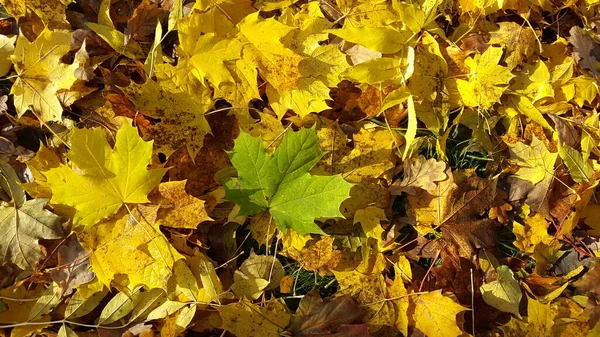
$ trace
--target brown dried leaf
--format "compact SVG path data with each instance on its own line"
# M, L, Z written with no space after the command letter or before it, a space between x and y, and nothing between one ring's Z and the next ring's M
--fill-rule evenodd
M574 57L577 63L580 67L589 71L593 74L594 77L598 78L598 74L596 70L595 63L596 61L600 61L600 46L595 42L591 36L586 33L579 27L573 26L569 32L570 34L569 41L574 47Z
M159 7L154 3L152 3L148 0L144 0L134 11L131 17L127 22L127 26L125 30L125 44L131 38L138 41L143 40L149 35L153 34L156 28L157 23L167 14L167 11Z
M328 302L323 302L317 292L313 290L301 300L299 309L296 314L301 316L294 317L291 328L293 336L311 336L315 335L331 337L336 336L357 336L366 337L370 336L367 329L368 324L357 324L365 313L364 309L358 306L356 302L348 295L337 297Z
M392 195L398 195L405 192L414 196L416 192L415 188L419 188L430 192L436 188L436 182L442 181L447 178L446 169L446 163L442 161L438 161L433 158L427 159L423 156L419 156L417 159L406 163L404 167L404 178L400 181L396 181L390 186L389 190Z
M331 274L330 270L336 267L336 265L340 262L341 256L341 251L333 249L333 244L334 238L330 236L326 236L315 242L311 241L308 246L301 250L300 253L299 259L305 269L311 271L316 271L323 275L327 275Z
M418 225L417 229L425 233L431 230L431 224L441 228L445 238L460 248L460 256L469 258L480 248L491 248L495 243L495 234L493 230L499 223L484 216L490 208L505 203L499 198L495 188L495 180L479 178L472 173L457 171L453 173L447 172L449 178L438 185L436 190L432 192L420 191L413 196L409 194L408 201L417 219Z
M199 223L212 220L208 215L205 206L205 201L192 196L187 193L185 189L186 181L174 181L162 183L158 186L158 191L149 197L150 199L160 206L158 213L158 218L164 226L176 228L183 228L196 229Z
M90 263L87 257L87 252L80 244L75 235L72 235L58 250L58 261L59 267L51 272L52 279L60 286L62 294L61 296L69 296L73 291L76 286L90 282L94 279L95 273L89 270L90 268Z

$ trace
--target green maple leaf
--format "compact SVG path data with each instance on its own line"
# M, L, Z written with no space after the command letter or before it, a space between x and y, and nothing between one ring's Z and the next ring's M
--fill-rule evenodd
M144 142L138 134L136 127L125 125L118 130L114 150L110 147L102 129L75 129L71 140L72 146L68 155L70 162L84 172L83 175L65 165L52 169L45 173L48 183L52 190L52 203L73 206L77 212L74 218L75 224L88 226L96 223L114 214L126 203L144 203L149 202L147 196L149 192L157 186L167 169L147 170L152 152L152 142Z
M313 221L318 218L343 217L339 209L341 202L348 198L352 184L345 181L341 175L327 176L313 176L309 174L310 169L321 159L324 153L319 146L319 140L314 130L304 129L298 132L285 133L281 144L272 156L268 155L261 139L242 132L236 140L233 151L229 153L231 161L238 172L238 178L231 179L225 183L226 194L225 198L239 205L241 209L239 215L252 215L268 209L278 227L284 232L290 227L301 234L312 233L324 233Z

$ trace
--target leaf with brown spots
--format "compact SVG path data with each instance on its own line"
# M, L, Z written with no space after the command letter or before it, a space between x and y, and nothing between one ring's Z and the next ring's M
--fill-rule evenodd
M160 205L157 218L162 225L175 228L181 228L196 229L201 222L213 220L208 215L205 206L205 201L194 197L188 194L185 190L186 181L175 181L162 183L158 187L157 193L149 197L153 202Z
M220 327L230 332L236 336L260 337L280 337L282 333L290 321L291 315L287 313L285 308L280 302L273 300L267 302L265 306L260 306L252 303L246 300L244 300L219 307L217 309L221 317L222 322Z
M194 158L203 145L205 135L211 132L210 127L204 115L211 106L210 94L207 90L198 95L191 96L187 93L170 90L151 80L148 80L142 85L133 82L128 86L121 89L127 98L129 98L140 112L149 117L159 119L158 123L145 130L143 136L147 139L153 139L155 146L154 150L168 157L179 148L186 147L192 159Z
M334 249L333 244L334 240L331 236L326 236L315 242L309 242L307 246L301 250L298 259L306 270L319 272L320 274L325 275L331 274L330 270L334 268L340 261L341 255L341 251Z

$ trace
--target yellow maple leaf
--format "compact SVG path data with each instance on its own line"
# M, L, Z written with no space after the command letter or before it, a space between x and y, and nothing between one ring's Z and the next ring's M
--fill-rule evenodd
M534 103L544 98L554 97L554 90L552 85L550 72L546 64L540 60L535 65L528 64L524 64L524 69L515 77L515 81L509 88L518 94L526 96Z
M440 50L439 45L432 35L428 33L424 33L422 37L421 43L417 48L415 55L414 73L410 78L408 82L408 88L412 94L418 97L433 101L444 91L443 82L447 75L448 71L448 66L446 61L442 55Z
M531 298L528 295L527 316L526 321L518 319L513 317L509 323L501 327L502 330L505 336L511 337L532 335L541 336L553 336L553 328L555 324L553 316L554 316L549 303L543 304L536 300Z
M536 184L553 174L554 170L554 166L558 157L558 153L553 153L549 151L542 141L540 141L537 137L533 136L531 144L527 145L521 142L513 144L507 144L511 155L510 158L513 163L520 166L519 170L515 175L517 178L529 181L534 184Z
M12 67L12 63L9 57L14 53L15 47L16 36L12 37L8 37L4 35L0 35L0 76L6 76Z
M52 197L51 189L44 174L48 170L59 167L61 163L61 160L55 152L45 146L41 146L37 152L35 157L27 162L27 165L30 170L34 180L30 182L21 185L27 192L31 196L35 198L44 198L48 199Z
M505 61L509 68L512 69L523 61L523 58L528 58L535 52L539 51L537 42L535 32L526 25L519 24L514 22L498 22L499 29L494 31L490 32L490 45L499 45L506 48L506 56Z
M297 254L292 254L291 257L299 261L306 270L318 272L322 275L329 275L331 274L330 270L334 268L339 263L341 256L341 251L334 249L333 245L334 239L331 237L323 237L317 241L312 241L305 247L297 252Z
M40 297L44 292L44 288L41 284L34 287L26 287L20 281L14 285L0 290L0 297L13 299L7 303L8 310L0 312L0 323L19 323L28 321L29 315L36 303L36 299ZM14 329L11 333L17 336L26 336L31 335L40 329L40 325L34 326L31 325L27 326L22 326ZM37 321L50 321L48 316L43 319Z
M159 183L167 169L158 169L149 171L145 168L150 162L152 150L152 142L144 142L139 136L136 127L125 124L117 133L115 146L112 150L106 139L103 129L75 129L71 138L72 145L68 157L72 163L85 173L82 175L65 165L47 171L45 175L53 193L51 202L55 204L62 204L74 207L77 211L74 218L74 224L90 226L114 214L126 203L144 203L149 202L147 195Z
M14 103L19 117L30 109L37 113L42 121L59 121L62 115L62 108L61 103L57 97L57 92L63 89L69 89L76 81L75 72L76 66L64 64L59 61L70 49L71 33L44 29L33 42L29 42L24 35L19 35L16 44L15 52L11 57L18 77L12 87L11 92L14 96Z
M407 327L406 312L408 306L405 300L391 298L406 295L406 290L403 285L401 277L396 276L396 280L389 287L382 273L385 268L385 258L382 253L372 250L369 256L366 256L359 266L352 270L346 271L332 271L339 283L340 288L338 295L348 294L356 298L358 302L366 311L366 316L364 319L369 322L369 327L371 331L376 331L386 326L396 326L403 331Z
M329 87L335 86L339 81L339 74L346 69L347 65L345 57L335 45L330 45L318 47L309 55L301 55L285 45L282 41L286 36L297 29L281 23L272 18L262 20L257 13L247 16L238 26L240 39L245 45L242 51L245 57L258 68L260 76L264 78L269 84L266 90L272 107L281 119L287 110L292 110L300 116L305 116L312 112L319 112L329 108L325 101L329 98ZM270 34L264 34L267 30Z
M221 328L230 332L236 336L246 336L279 337L289 323L291 316L280 302L273 300L268 301L265 306L260 306L252 303L246 300L217 307L222 320Z
M458 326L456 319L457 314L468 309L458 304L448 297L444 296L440 289L439 290L419 295L414 300L415 306L414 313L412 317L417 328L429 337L457 337L464 333Z
M380 178L390 183L392 177L390 169L394 167L397 158L394 152L394 145L401 142L400 136L383 128L361 128L359 132L353 135L354 145L351 149L348 145L347 136L335 122L320 119L323 124L317 132L321 148L330 150L312 170L313 174L323 175L336 174L343 174L346 180L356 184L350 191L351 197L342 203L341 209L346 219L338 221L351 227L355 211L370 206L374 206L385 209L390 196L385 187L381 185Z
M369 238L374 239L377 243L377 247L379 251L383 251L391 249L394 245L385 247L383 245L382 239L384 231L381 225L381 221L387 221L387 218L383 209L371 206L364 209L357 210L354 216L354 224L360 223L364 233Z
M516 221L513 222L513 231L516 238L513 244L522 251L532 254L536 246L539 242L549 243L555 238L547 232L548 228L548 222L539 212L532 216L528 216L530 209L528 205L523 205L522 209L523 217L523 224L521 224Z
M386 54L392 54L397 52L406 47L405 44L411 36L411 32L397 30L391 27L356 27L348 26L343 28L326 30L327 32L337 36L347 41L361 45L369 49L377 51Z
M81 243L90 253L91 265L99 280L108 287L115 285L121 288L134 287L142 284L150 288L156 288L167 289L167 281L172 274L175 261L184 258L170 244L167 239L160 231L155 223L158 206L153 206L133 209L131 213L124 212L122 216L116 217L86 229L77 235Z
M496 47L490 47L482 54L478 54L473 58L468 58L464 63L469 67L470 71L468 80L457 79L457 87L464 105L471 107L478 107L482 109L487 109L492 107L500 98L506 89L510 81L514 76L509 68L498 64L502 56L503 52L502 48Z
M335 1L341 13L341 17L345 18L344 26L351 26L356 27L369 26L378 27L387 26L394 22L398 22L402 19L394 9L393 10L392 2L384 1L358 0L342 0L338 1Z

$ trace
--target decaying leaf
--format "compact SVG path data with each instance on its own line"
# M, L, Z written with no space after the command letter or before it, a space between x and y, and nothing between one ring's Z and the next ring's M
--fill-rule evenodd
M370 336L367 328L367 324L359 324L360 320L365 313L348 295L337 297L330 301L324 302L316 291L312 290L300 302L296 315L292 319L291 330L292 336L310 336L314 335L333 336L362 336L366 337Z
M195 158L200 148L202 148L205 135L212 132L204 115L208 110L212 103L208 92L206 91L192 95L188 93L163 87L158 83L150 79L141 85L132 82L129 86L120 89L144 115L161 120L157 124L145 130L143 134L146 139L154 140L157 152L163 153L167 157L181 147L186 147L191 157Z
M474 175L451 173L447 172L448 178L438 183L437 187L433 192L421 191L414 196L409 195L408 200L417 219L418 225L417 230L427 233L432 231L431 226L440 227L445 238L450 242L459 247L460 255L468 258L479 249L493 246L495 241L494 229L498 224L493 220L481 216L502 198L495 188L494 179L483 179Z
M195 229L201 222L213 220L208 215L205 206L205 201L201 200L190 195L185 190L186 181L173 181L162 183L158 186L158 194L153 196L161 201L155 202L161 205L158 212L158 219L166 226L177 228L188 228ZM150 198L154 198L151 194Z
M600 47L597 42L595 42L593 38L579 27L573 26L568 33L570 33L569 42L575 47L574 56L577 63L584 69L588 70L597 78L597 72L595 64L600 58Z
M446 168L446 164L441 161L436 161L434 158L426 159L422 156L418 156L416 160L406 163L404 167L404 176L402 180L399 180L390 186L390 193L393 195L397 195L404 192L414 195L415 193L415 188L420 188L427 191L433 191L436 187L436 182L444 180L448 177L445 172Z

